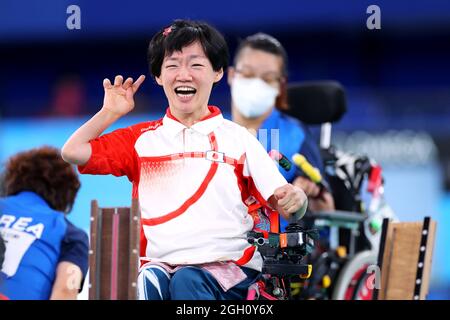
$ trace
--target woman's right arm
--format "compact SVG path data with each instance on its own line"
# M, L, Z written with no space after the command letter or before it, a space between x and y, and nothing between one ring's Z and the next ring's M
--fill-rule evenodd
M100 111L73 133L71 137L66 142L62 149L62 156L65 161L75 165L85 165L91 157L92 151L89 141L99 137L110 125L129 112L134 109L134 95L146 77L142 75L133 83L133 78L128 78L124 83L121 75L115 77L113 86L109 79L104 79L103 84L105 93L103 105Z

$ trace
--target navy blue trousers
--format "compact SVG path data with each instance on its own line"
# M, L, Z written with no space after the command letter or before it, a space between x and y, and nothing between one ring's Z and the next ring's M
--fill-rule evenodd
M247 275L247 278L225 292L216 280L209 272L198 267L193 266L182 268L173 274L169 275L165 270L158 266L151 266L141 271L138 278L138 295L140 300L242 300L246 298L248 287L259 279L260 273L252 269L242 267L243 272Z

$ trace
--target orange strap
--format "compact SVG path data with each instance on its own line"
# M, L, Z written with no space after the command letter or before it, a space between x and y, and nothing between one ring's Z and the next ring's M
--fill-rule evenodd
M269 216L270 226L270 231L273 233L279 233L280 231L279 220L279 216L278 212L270 210Z

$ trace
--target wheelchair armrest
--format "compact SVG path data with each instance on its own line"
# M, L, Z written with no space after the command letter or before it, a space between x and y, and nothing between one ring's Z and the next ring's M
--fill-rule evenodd
M346 211L337 210L335 211L326 211L310 213L310 217L312 218L319 219L325 219L334 221L351 222L363 222L368 217L367 214L358 212Z
M351 229L358 229L360 223L367 219L368 215L364 213L337 210L337 211L310 212L307 217L315 221L316 226L337 226L346 228Z

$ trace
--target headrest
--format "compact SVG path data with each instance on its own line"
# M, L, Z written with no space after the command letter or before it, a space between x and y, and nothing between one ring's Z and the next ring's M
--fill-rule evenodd
M305 82L288 84L288 101L289 109L285 112L307 124L321 124L327 122L337 122L347 110L346 103L346 98L344 89L341 84L335 81L316 81L312 82Z

